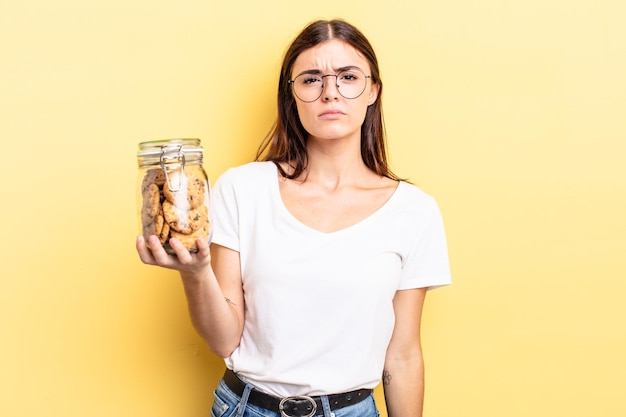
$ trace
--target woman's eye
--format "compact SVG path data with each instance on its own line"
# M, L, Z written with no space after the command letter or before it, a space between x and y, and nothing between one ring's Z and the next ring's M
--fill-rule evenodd
M305 85L314 85L317 83L321 83L321 79L318 77L303 77L302 83Z
M343 73L340 75L340 79L347 82L354 81L358 80L358 74L354 73Z

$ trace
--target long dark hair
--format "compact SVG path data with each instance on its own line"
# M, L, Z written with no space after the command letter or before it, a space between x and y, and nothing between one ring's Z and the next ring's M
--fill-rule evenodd
M388 166L382 110L382 83L377 58L369 41L356 27L342 20L318 20L305 27L293 41L285 53L279 79L277 100L278 112L276 121L257 151L256 160L273 161L283 176L291 179L298 178L306 168L308 163L306 144L308 133L301 124L298 114L295 99L289 83L294 62L302 52L325 41L336 39L344 41L361 53L368 62L371 70L371 81L379 85L378 96L375 102L368 107L361 129L361 155L366 166L379 175L398 180L397 176L391 172ZM279 164L286 161L293 169L291 174L286 173Z

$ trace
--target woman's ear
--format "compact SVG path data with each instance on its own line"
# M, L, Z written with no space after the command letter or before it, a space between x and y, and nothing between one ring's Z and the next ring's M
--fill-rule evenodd
M371 85L368 98L368 106L374 104L378 96L379 89L379 85L377 83Z

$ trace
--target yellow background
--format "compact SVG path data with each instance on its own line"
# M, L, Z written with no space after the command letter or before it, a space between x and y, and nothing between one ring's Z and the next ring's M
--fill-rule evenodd
M282 54L292 36L313 18L344 17L365 31L379 53L385 85L384 100L393 169L437 198L446 223L454 285L429 293L424 320L424 347L427 365L426 417L507 416L619 417L625 415L626 339L626 55L626 7L621 0L564 0L316 1L309 5L297 1L103 0L1 0L0 5L0 231L0 415L10 417L58 416L129 417L208 416L212 389L223 369L222 361L210 354L191 328L177 274L141 265L134 251L136 150L138 141L175 137L200 137L205 147L205 168L213 181L228 167L249 161L274 118L274 91ZM304 323L303 337L314 336Z

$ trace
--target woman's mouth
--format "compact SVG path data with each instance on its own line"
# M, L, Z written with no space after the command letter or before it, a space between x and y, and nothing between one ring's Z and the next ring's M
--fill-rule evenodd
M345 113L339 110L334 109L330 109L323 112L319 115L320 118L329 119L336 119L341 117L345 115Z

